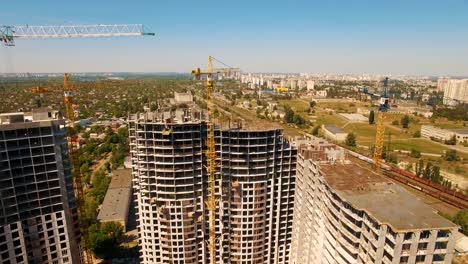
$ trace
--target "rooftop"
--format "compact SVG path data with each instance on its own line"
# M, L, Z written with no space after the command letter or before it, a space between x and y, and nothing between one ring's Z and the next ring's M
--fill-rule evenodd
M109 189L116 188L131 188L132 180L132 178L131 169L117 169L112 171L112 178L111 182L109 186Z
M396 231L405 231L427 229L448 229L457 227L455 224L437 214L436 210L421 201L415 196L402 187L392 182L386 178L356 164L321 164L321 170L325 179L328 183L343 199L352 204L354 208L365 211L380 222L389 225Z
M44 121L55 120L59 119L59 112L48 108L39 108L34 110L31 112L26 112L4 113L0 113L0 124L5 124L26 123L40 121Z
M468 129L452 129L451 131L456 133L459 134L468 134Z
M109 188L107 192L102 205L99 213L97 219L102 222L117 221L122 221L126 222L127 217L130 205L131 188Z
M131 186L132 180L131 169L118 169L112 171L112 179L102 205L100 211L98 215L98 220L102 222L117 221L122 221L126 222L129 209L130 205L131 191Z
M342 133L346 133L346 132L339 128L334 125L330 124L327 124L323 125L327 130L334 134Z

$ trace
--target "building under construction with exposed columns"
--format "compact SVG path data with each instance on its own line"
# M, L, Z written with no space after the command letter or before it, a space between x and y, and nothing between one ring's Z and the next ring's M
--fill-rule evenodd
M204 202L207 196L206 158L204 152L207 127L202 114L179 111L175 113L149 112L130 116L129 121L130 146L137 213L141 263L209 263L208 234L208 210ZM217 263L289 263L295 183L296 151L283 136L282 130L270 124L266 126L259 124L242 127L238 124L235 126L217 127L215 131L217 164L216 183L216 209Z

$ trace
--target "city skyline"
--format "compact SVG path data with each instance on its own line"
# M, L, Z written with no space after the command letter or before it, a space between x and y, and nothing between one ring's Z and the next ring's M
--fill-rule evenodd
M464 14L468 4L461 2L438 3L433 1L407 3L402 1L388 3L375 3L367 1L356 3L313 3L299 2L292 4L269 2L241 3L231 6L224 6L214 2L196 3L153 3L147 2L137 5L122 3L81 3L72 7L64 7L55 1L35 4L5 3L0 15L3 19L1 23L7 25L43 25L143 23L156 34L155 38L102 39L18 40L16 47L0 47L0 57L4 63L0 67L1 72L186 72L197 66L205 66L206 55L212 55L247 72L313 72L429 75L465 75L468 70L468 62L461 59L467 57L468 19Z

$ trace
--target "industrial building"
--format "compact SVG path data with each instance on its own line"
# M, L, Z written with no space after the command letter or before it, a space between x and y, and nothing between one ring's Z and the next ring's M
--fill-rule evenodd
M345 141L348 134L348 133L339 128L332 124L322 124L321 128L322 130L323 136L329 140L331 140L337 142L343 142Z
M387 264L408 263L451 263L454 254L455 236L459 227L437 214L434 209L421 201L405 189L382 176L349 161L336 146L306 142L299 142L298 150L293 234L290 263L297 264L348 263L383 263Z
M430 139L434 139L440 141L450 140L454 134L452 131L432 126L428 125L422 125L421 128L421 136Z
M65 121L54 111L46 108L36 110L31 113L8 113L0 114L0 189L1 196L0 211L0 259L2 263L79 263L79 230L77 222L77 207L74 195L67 146L64 127Z
M129 122L130 145L133 170L133 183L137 208L139 238L141 263L209 263L208 237L208 208L204 202L208 192L207 184L206 159L204 152L207 126L204 120L186 111L182 116L166 116L162 113L149 112L130 116ZM217 205L216 210L216 254L217 263L289 263L295 183L296 152L284 138L280 128L263 126L259 124L249 124L253 127L242 127L239 123L215 128L215 133L218 167L215 188Z
M98 214L97 219L100 223L113 222L118 222L126 229L128 221L128 217L132 194L132 180L131 169L117 169L112 172L111 181L102 204L101 209Z

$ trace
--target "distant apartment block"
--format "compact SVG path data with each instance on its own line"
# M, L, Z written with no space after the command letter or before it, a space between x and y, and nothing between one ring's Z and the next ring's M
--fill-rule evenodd
M315 88L315 81L311 80L308 80L306 83L306 87L308 91L313 91Z
M330 146L306 143L300 143L298 149L293 235L290 264L354 263L382 263L386 264L409 263L451 263L453 257L455 240L454 235L458 227L438 214L431 208L402 187L385 178L346 160L345 156L337 154L339 150Z
M437 91L439 92L443 92L450 79L448 78L439 78L437 82Z
M60 118L57 112L46 109L40 109L30 113L10 113L0 114L0 193L1 197L0 210L0 259L2 263L79 263L79 254L77 214L65 136L65 131L62 127L65 123L64 119Z
M334 125L330 124L323 124L321 128L322 128L322 132L325 138L337 142L343 142L345 141L348 134L348 133L339 128Z
M445 105L449 105L453 106L459 104L468 103L468 79L456 80L451 79L441 83L440 85L444 88L444 93L443 102Z
M204 202L207 195L206 159L204 154L206 135L206 123L187 113L179 117L168 118L161 113L150 112L130 116L129 125L133 180L137 210L141 263L209 263L208 238L208 211ZM243 127L233 125L216 129L216 142L217 156L220 170L217 174L216 190L218 204L216 212L217 263L261 263L270 264L289 263L295 183L296 152L283 137L282 130L270 127L262 127L257 124L253 127Z

